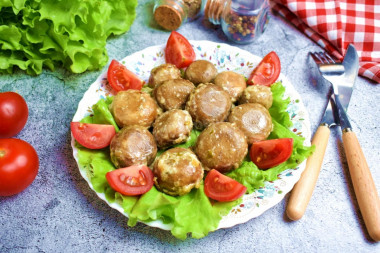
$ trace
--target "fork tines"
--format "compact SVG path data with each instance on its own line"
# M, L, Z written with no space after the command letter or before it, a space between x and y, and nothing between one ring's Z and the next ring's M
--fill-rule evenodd
M335 64L339 62L328 54L329 53L323 52L313 52L315 53L310 53L314 60L317 64Z

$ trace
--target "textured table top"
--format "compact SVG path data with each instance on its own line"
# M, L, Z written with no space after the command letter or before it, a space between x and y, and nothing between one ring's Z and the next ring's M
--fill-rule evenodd
M0 196L0 252L120 252L203 252L211 250L217 252L358 252L380 252L380 244L371 241L365 228L354 193L342 144L339 127L332 130L323 165L316 188L304 217L296 222L289 221L285 213L288 197L259 217L232 228L218 230L201 239L176 240L169 232L139 224L133 228L127 227L127 218L109 207L93 193L80 175L71 151L69 124L77 108L78 103L89 86L107 67L101 70L77 75L58 69L54 72L45 71L40 76L32 77L20 72L0 76L0 91L16 91L26 98L30 113L26 128L16 137L26 140L34 146L40 157L39 173L31 186L18 195L5 198ZM308 51L321 50L318 46L282 19L273 15L266 31L255 43L239 47L261 57L274 49L282 61L282 71L297 89L309 113L312 133L316 129L326 102L326 88L317 86L309 69ZM353 128L359 139L378 190L380 193L380 170L376 169L380 162L380 109L380 87L359 76L356 82L348 112ZM169 33L156 27L152 19L152 1L139 1L136 20L128 33L108 40L107 48L110 59L119 59L149 46L166 43ZM208 40L221 43L229 43L219 27L214 27L199 19L191 23L184 24L178 31L191 40Z

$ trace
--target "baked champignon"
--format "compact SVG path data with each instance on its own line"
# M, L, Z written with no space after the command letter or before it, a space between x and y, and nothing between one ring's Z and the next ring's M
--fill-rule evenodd
M174 65L169 63L166 63L152 69L151 72L148 84L150 88L154 88L165 81L173 79L177 79L181 78L181 73L179 69Z
M175 144L185 142L190 135L193 125L192 119L189 113L185 110L173 109L162 114L157 118L153 125L153 136L154 136L158 146L162 148Z
M270 87L262 85L253 85L248 87L244 90L242 95L239 100L239 104L252 103L257 103L261 104L268 109L272 106L273 100L272 93Z
M158 104L163 110L167 111L173 109L184 109L186 103L190 94L195 87L194 84L187 80L183 79L171 79L173 80L168 80L157 86L156 87L153 92L155 98Z
M155 184L158 189L163 192L173 196L183 195L189 193L194 188L199 188L201 182L203 178L203 169L201 164L196 155L189 149L177 147L168 150L158 157L154 164L153 171Z
M116 123L121 127L135 125L139 125L148 128L150 127L158 115L160 110L155 101L150 95L144 92L130 89L131 90L122 91L118 92L110 106L110 110L115 119Z
M186 105L186 110L188 110L193 120L195 128L202 129L206 127L212 123L224 121L227 117L229 113L232 104L231 99L228 93L219 86L214 84L209 83L207 84L200 84L190 95L190 97Z
M121 129L113 138L110 144L110 156L113 163L117 168L121 168L128 167L132 165L148 165L153 162L157 152L157 148L156 143L153 136L146 128L139 126L129 126Z
M237 101L243 92L246 87L246 83L245 78L241 75L235 72L231 71L226 71L219 73L215 78L214 83L220 86L228 92L233 102Z
M192 62L186 70L185 73L185 78L189 80L196 85L200 84L201 83L209 83L213 81L218 72L216 68L211 62L204 60L197 60L193 62Z
M237 127L243 131L247 138L248 145L254 142L264 140L268 137L271 132L273 128L271 117L268 110L262 105L257 103L248 103L237 106L231 110L231 112L228 118L229 122L236 124Z
M216 169L221 172L227 172L238 168L247 154L248 150L248 145L244 133L232 123L226 122L220 122L209 125L199 136L195 148L195 152L206 170Z

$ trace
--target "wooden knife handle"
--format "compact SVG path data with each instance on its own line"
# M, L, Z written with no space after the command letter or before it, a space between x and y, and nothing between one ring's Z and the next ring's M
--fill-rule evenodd
M317 130L311 142L311 144L315 145L316 147L314 152L307 160L305 169L296 185L295 185L293 189L288 203L286 212L288 217L292 220L299 220L303 215L309 202L316 184L318 177L322 164L330 133L330 128L326 125L320 125Z
M349 168L350 175L352 180L355 193L359 206L362 215L367 229L372 239L376 241L380 241L380 202L376 187L364 155L355 133L351 131L344 131L342 135L343 143Z

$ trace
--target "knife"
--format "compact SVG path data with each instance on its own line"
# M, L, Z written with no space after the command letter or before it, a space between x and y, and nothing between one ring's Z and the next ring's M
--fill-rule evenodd
M315 146L315 150L311 156L307 160L305 169L300 178L292 190L286 210L287 216L292 220L299 220L304 215L307 206L310 200L318 178L321 168L330 133L330 127L335 126L336 124L334 115L336 112L335 104L331 97L335 96L330 88L329 96L325 111L319 126L312 139L311 144Z
M351 178L359 207L369 234L373 240L380 241L380 201L378 193L366 160L355 133L353 132L349 121L345 111L346 111L352 94L352 88L355 82L358 71L359 63L358 56L354 46L350 44L343 62L345 70L344 76L342 81L334 85L334 89L338 88L339 92L335 89L332 98L335 102L337 111L335 115L335 121L341 126L342 134L342 139Z

